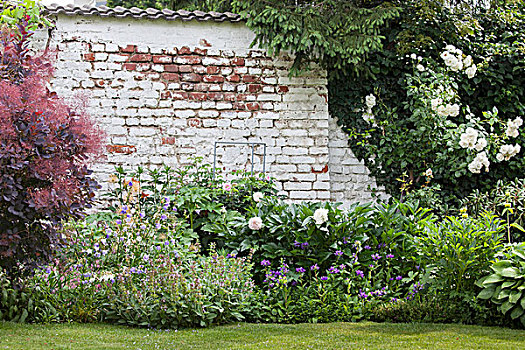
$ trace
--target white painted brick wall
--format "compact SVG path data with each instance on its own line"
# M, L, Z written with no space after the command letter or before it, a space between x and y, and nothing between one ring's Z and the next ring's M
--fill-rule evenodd
M266 57L265 51L249 47L255 35L242 23L118 19L114 18L58 16L52 42L58 49L55 79L51 85L62 96L71 97L80 91L90 99L90 112L107 132L109 146L106 160L95 168L101 183L106 180L114 165L135 166L139 164L153 166L186 164L190 156L200 156L212 164L214 141L236 141L265 142L267 146L267 172L278 180L277 187L292 200L332 200L345 202L364 201L371 199L368 185L376 186L363 164L356 160L346 143L346 136L328 114L326 73L317 67L300 77L288 77L293 58L285 54L277 58ZM217 150L218 166L229 169L250 168L250 148L226 146ZM259 172L262 168L262 147L256 147L254 169ZM44 41L44 33L40 33L40 42ZM212 46L200 46L205 41Z

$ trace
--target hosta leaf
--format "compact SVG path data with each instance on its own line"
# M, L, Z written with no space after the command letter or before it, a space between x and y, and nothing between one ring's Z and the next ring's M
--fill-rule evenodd
M502 276L505 277L513 278L518 277L519 273L519 271L517 268L513 267L508 267L510 268L504 268L502 272L501 273Z
M511 287L515 285L517 283L513 281L507 281L509 282L504 282L501 287L502 287L502 289Z
M485 300L490 299L494 294L496 288L485 288L478 294L478 298Z
M524 313L523 307L522 309L521 306L517 305L512 311L510 315L512 319L515 319L523 315Z
M501 274L503 270L503 269L507 268L512 267L512 262L507 260L502 260L493 264L491 268L497 273Z
M489 276L484 280L483 285L486 286L489 284L493 283L497 283L503 281L504 279L501 275L497 274L493 274Z
M511 291L509 290L500 290L502 291L498 294L497 294L496 298L502 300L500 299L505 299L509 296Z
M507 301L500 306L501 313L506 314L513 306L514 305Z
M509 301L514 304L515 303L521 298L522 294L522 292L514 291L512 291L509 296Z

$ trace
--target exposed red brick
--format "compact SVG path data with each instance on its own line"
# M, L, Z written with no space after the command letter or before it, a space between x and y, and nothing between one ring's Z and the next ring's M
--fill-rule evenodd
M199 44L202 46L207 47L211 47L212 45L205 39L200 39Z
M178 68L179 72L184 73L189 73L193 72L193 67L189 65L180 65L182 66L178 66Z
M174 137L162 137L162 145L174 145L176 142L176 138Z
M95 85L98 87L104 87L106 84L107 83L103 80L97 80L96 82L95 80Z
M207 74L217 74L219 71L219 67L215 66L208 66L207 68L206 66L207 72Z
M131 145L107 145L106 147L108 152L111 153L130 154L136 152L136 147Z
M195 48L194 51L195 54L200 55L207 55L207 49Z
M161 75L162 79L163 79L167 81L180 81L180 78L179 74L173 73L162 73Z
M277 91L279 93L285 93L289 91L289 87L287 86L278 86Z
M251 75L243 75L242 80L244 81L242 82L249 83L258 82L259 78L255 76Z
M163 55L157 55L153 56L153 62L157 64L172 63L172 58L171 56Z
M184 46L179 49L178 50L178 54L180 55L191 54L192 52L190 48L186 46Z
M234 93L224 93L224 100L227 101L232 101L232 102L236 100L236 94Z
M208 93L208 98L209 100L218 101L223 99L224 95L221 93Z
M246 95L244 94L237 94L236 97L237 101L245 101L246 99Z
M177 57L173 60L178 64L184 64L193 65L200 64L201 62L201 57L197 56L181 56Z
M256 84L249 84L248 87L248 92L252 93L256 93L262 90L262 85Z
M120 52L129 53L133 53L135 51L136 47L135 45L128 45L125 47L120 47Z
M172 95L172 99L175 100L184 100L188 99L188 93L186 92L173 92Z
M189 95L189 99L192 100L204 101L207 100L207 94L202 92L191 92Z
M177 65L168 64L164 66L164 68L165 72L169 72L173 73L175 72L179 72L179 66Z
M233 82L240 82L240 76L235 74L233 75L231 75L226 78L228 80L226 81Z
M188 118L187 125L190 127L197 127L197 128L202 126L202 123L200 119L196 118L190 118L189 120Z
M130 57L129 61L134 62L147 62L151 61L152 57L150 54L135 54Z
M319 94L319 96L324 98L326 103L328 103L328 94Z
M172 95L170 91L162 91L161 94L161 99L168 99L172 97Z
M259 103L251 102L250 103L246 103L246 108L251 111L259 110L261 106L260 105Z
M182 74L182 79L183 81L194 82L199 82L203 79L202 78L200 75L193 73L190 73L186 74Z
M212 83L220 83L224 82L224 77L215 75L207 75L203 77L203 81L205 82Z
M93 62L95 60L95 56L94 53L86 53L88 54L84 54L84 60L86 61Z
M322 169L318 170L313 167L311 167L311 172L317 174L323 173L327 173L328 171L328 165L325 165Z
M231 60L232 65L240 66L244 66L245 65L245 61L244 59L239 57L236 57Z
M236 102L234 103L233 104L233 108L237 110L244 110L246 109L246 105L244 103Z

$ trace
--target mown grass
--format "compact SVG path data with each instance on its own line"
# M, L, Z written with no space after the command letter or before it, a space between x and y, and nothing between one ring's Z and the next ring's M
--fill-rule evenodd
M500 328L457 325L419 324L380 324L367 322L351 324L347 323L285 325L273 324L240 324L193 330L189 329L164 331L129 328L109 325L95 324L29 325L0 322L0 349L195 349L402 349L406 350L413 349L525 349L525 331Z

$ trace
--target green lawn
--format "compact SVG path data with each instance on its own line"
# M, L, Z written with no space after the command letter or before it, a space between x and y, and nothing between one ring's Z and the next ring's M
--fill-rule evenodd
M409 350L414 349L525 349L525 331L499 328L455 325L420 324L381 324L366 322L353 324L347 323L283 325L271 324L264 325L240 324L195 330L159 331L96 324L84 325L75 324L55 325L34 325L7 323L0 322L0 349L165 349L395 349Z

